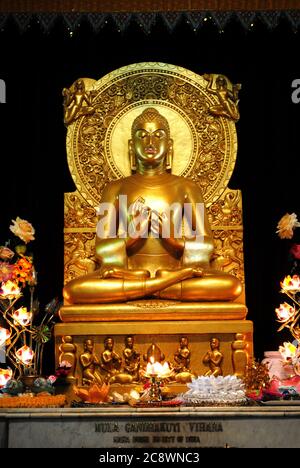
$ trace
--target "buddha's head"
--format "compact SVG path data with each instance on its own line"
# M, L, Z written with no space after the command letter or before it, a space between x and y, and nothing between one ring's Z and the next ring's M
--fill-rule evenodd
M132 170L137 170L142 172L159 167L166 169L171 169L171 161L173 146L173 142L170 136L170 129L167 119L163 116L154 108L147 108L135 119L132 125L132 137L129 143L129 150Z

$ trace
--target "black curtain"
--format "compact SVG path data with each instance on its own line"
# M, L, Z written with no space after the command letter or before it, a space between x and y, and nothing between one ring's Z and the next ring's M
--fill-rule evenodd
M248 32L238 21L232 19L222 31L208 20L198 31L194 31L183 16L171 32L163 20L158 19L148 35L134 21L121 33L114 22L108 19L99 32L95 32L88 22L83 20L74 31L68 30L64 21L59 19L49 31L45 33L35 21L22 33L11 17L0 32L0 78L6 81L8 102L0 104L1 172L0 244L7 238L10 220L19 216L29 220L36 228L36 239L34 243L35 261L39 274L38 297L43 306L55 296L61 296L63 281L63 193L75 189L67 167L65 144L66 129L63 124L62 88L70 86L78 77L99 78L112 70L131 63L146 61L158 61L176 64L200 74L212 72L226 74L234 83L241 82L240 107L241 118L237 125L239 146L237 164L230 186L242 189L244 210L246 288L249 317L254 323L255 355L261 359L264 350L276 350L285 337L284 333L278 334L274 310L283 299L279 292L279 282L288 272L288 242L279 239L275 233L277 223L283 214L294 211L300 216L298 197L299 155L299 126L300 104L292 103L292 81L300 78L299 52L300 48L299 35L285 18L281 18L277 27L271 30L258 18ZM46 368L52 366L53 362L50 351Z

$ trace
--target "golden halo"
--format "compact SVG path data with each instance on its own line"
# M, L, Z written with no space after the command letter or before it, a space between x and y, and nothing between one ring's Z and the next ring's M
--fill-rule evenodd
M145 107L155 105L170 123L171 137L174 141L174 158L172 168L174 174L189 177L201 188L207 207L218 199L227 187L235 165L237 149L237 141L235 125L233 121L223 117L214 116L209 111L211 107L219 104L218 98L207 89L208 82L201 76L181 67L162 63L146 62L134 64L115 70L98 81L84 79L86 90L93 93L93 101L94 113L79 118L69 126L67 138L67 152L70 171L77 188L83 198L92 206L98 206L104 186L113 180L130 175L128 148L128 141L131 136L131 126L134 119Z

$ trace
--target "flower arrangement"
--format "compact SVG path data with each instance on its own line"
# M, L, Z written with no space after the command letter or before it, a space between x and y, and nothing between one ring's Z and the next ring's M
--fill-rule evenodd
M12 223L10 230L14 237L10 238L4 245L0 245L0 346L4 351L9 368L2 374L14 379L18 379L30 375L36 376L42 373L42 363L44 344L50 340L52 328L54 324L54 318L60 306L59 302L56 298L46 306L44 316L38 322L39 310L39 302L34 298L37 281L37 276L33 261L33 255L29 252L28 244L34 240L35 230L29 221L17 217ZM0 388L4 386L4 382L0 382Z
M296 214L294 213L291 214L287 213L280 220L277 226L277 230L276 232L280 238L288 241L292 241L289 250L289 259L291 264L290 271L292 275L300 273L300 247L297 230L300 226L300 222L299 222Z
M277 320L280 324L278 333L284 329L288 329L294 339L294 343L286 342L279 349L280 352L286 365L292 364L295 374L300 375L300 328L299 324L300 312L300 276L292 273L296 270L300 256L300 245L294 242L290 249L290 255L293 259L293 263L291 275L286 276L280 284L281 288L281 293L285 295L289 301L282 302L279 307L275 309ZM288 213L282 217L277 226L277 233L281 239L286 239L290 240L294 238L296 229L300 226L300 224L295 213L290 214Z

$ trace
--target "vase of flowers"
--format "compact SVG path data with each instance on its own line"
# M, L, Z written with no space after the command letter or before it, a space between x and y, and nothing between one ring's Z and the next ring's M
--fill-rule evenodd
M41 313L38 301L35 297L35 290L37 283L37 276L33 260L33 256L27 244L34 240L35 230L29 221L17 217L10 227L10 231L14 236L10 238L2 246L0 243L0 347L6 359L6 363L10 370L12 379L23 380L26 386L30 386L36 378L42 374L42 365L44 345L49 341L52 335L52 330L60 305L58 299L54 299L45 307L44 314Z
M296 213L291 214L287 213L280 220L277 227L277 233L281 239L284 239L289 241L294 240L289 250L289 259L291 262L290 274L285 277L281 282L281 293L285 295L286 300L279 305L275 310L278 322L280 323L279 332L284 329L288 329L294 339L293 342L285 342L280 346L279 351L286 367L291 366L295 374L300 375L300 327L299 323L300 313L300 276L295 273L299 272L300 260L300 244L297 243L297 230L300 226Z

